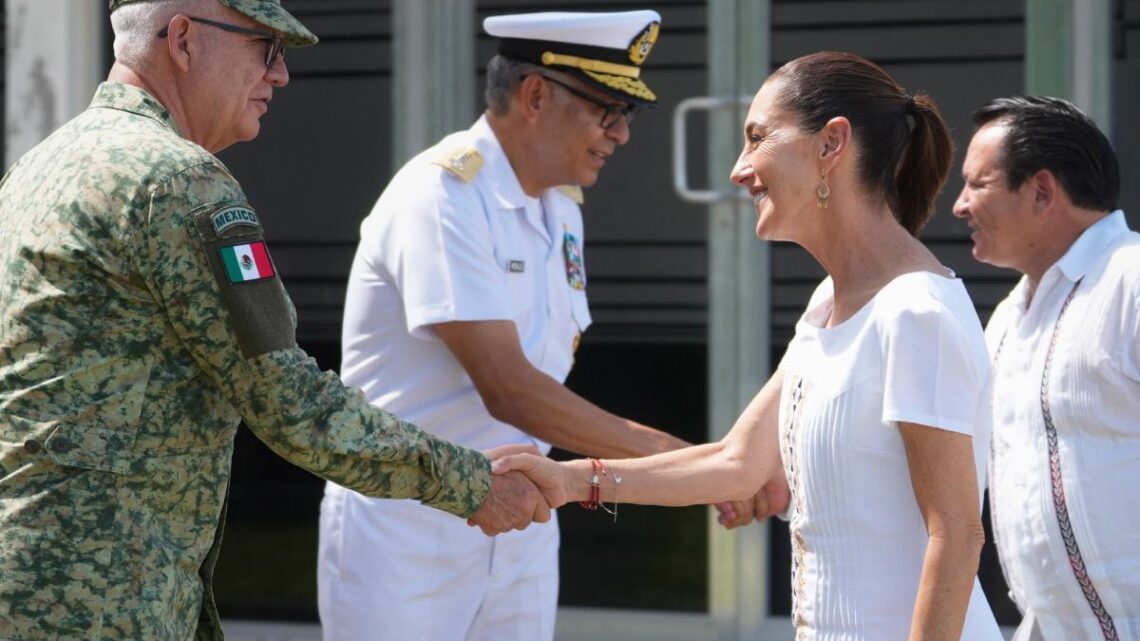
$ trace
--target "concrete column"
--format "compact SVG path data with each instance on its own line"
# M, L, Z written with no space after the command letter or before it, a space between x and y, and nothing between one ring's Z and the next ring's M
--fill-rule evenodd
M447 134L470 126L478 112L475 94L475 72L478 67L475 52L474 0L394 0L393 67L393 166L397 167Z
M768 244L755 238L756 219L751 201L731 199L709 205L708 247L709 251L709 441L721 439L769 376L770 274ZM728 639L757 639L768 612L768 525L756 525L730 532L717 524L712 513L709 525L710 611ZM709 96L752 96L769 73L770 0L708 0ZM741 148L741 129L746 107L709 113L709 184L716 188L726 186L732 168Z
M6 0L6 46L5 137L4 168L8 167L24 153L66 121L86 108L98 83L106 75L102 63L105 3L88 0Z
M1111 132L1111 0L1026 0L1026 39L1025 92L1031 95L1048 95L1071 100L1089 115L1104 132Z

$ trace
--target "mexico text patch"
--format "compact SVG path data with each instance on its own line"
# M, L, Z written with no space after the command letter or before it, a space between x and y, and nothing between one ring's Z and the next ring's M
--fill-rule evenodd
M275 272L266 247L264 241L255 241L249 243L222 247L218 249L228 280L232 284L268 279L274 276Z
M235 206L233 207L228 207L217 212L211 216L211 220L215 233L219 235L228 228L239 225L258 227L259 221L255 212L246 207Z

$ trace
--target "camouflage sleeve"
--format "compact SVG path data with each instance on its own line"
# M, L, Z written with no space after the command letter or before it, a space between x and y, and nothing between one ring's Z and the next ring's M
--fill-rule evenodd
M323 372L295 343L292 308L268 252L256 213L247 205L240 187L219 163L211 161L184 171L148 190L142 221L135 221L132 253L144 282L162 309L179 345L171 358L192 357L204 374L225 391L248 427L276 453L313 473L370 496L388 498L412 498L465 518L477 511L490 487L490 463L482 454L444 441L367 403L360 391L346 388L333 372Z

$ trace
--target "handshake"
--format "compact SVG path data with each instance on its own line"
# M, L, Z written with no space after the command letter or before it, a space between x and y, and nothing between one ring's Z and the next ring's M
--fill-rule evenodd
M561 477L563 472L558 463L542 455L534 445L504 445L484 452L492 462L493 477L491 487L478 511L468 519L468 525L479 527L489 537L511 530L523 530L532 523L545 523L550 520L552 511L569 501Z
M573 500L586 501L591 499L590 471L579 466L576 470L573 463L560 463L541 455L535 445L505 445L484 452L492 462L493 479L491 487L478 511L467 520L470 526L477 526L490 537L513 529L522 531L532 523L545 523L551 519L551 511ZM758 491L752 499L719 503L715 505L718 512L718 522L730 530L783 512L789 504L789 491L783 475L779 474ZM650 491L646 501L638 494L635 503L654 504ZM595 482L593 499L597 500L597 487Z

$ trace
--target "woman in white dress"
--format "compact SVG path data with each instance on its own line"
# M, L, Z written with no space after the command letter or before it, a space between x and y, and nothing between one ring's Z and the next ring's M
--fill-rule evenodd
M731 179L754 196L759 238L795 242L808 250L829 273L814 294L779 367L722 441L639 459L558 463L527 454L497 460L495 471L524 470L538 484L553 507L575 499L593 508L599 500L665 505L685 505L749 499L768 481L784 475L791 492L794 616L797 640L996 641L1002 639L976 578L983 535L980 490L987 461L990 420L990 367L980 323L963 285L914 237L932 214L934 199L949 171L953 151L945 123L930 97L910 95L877 65L852 54L824 52L793 60L776 71L757 92L744 125L744 148Z

